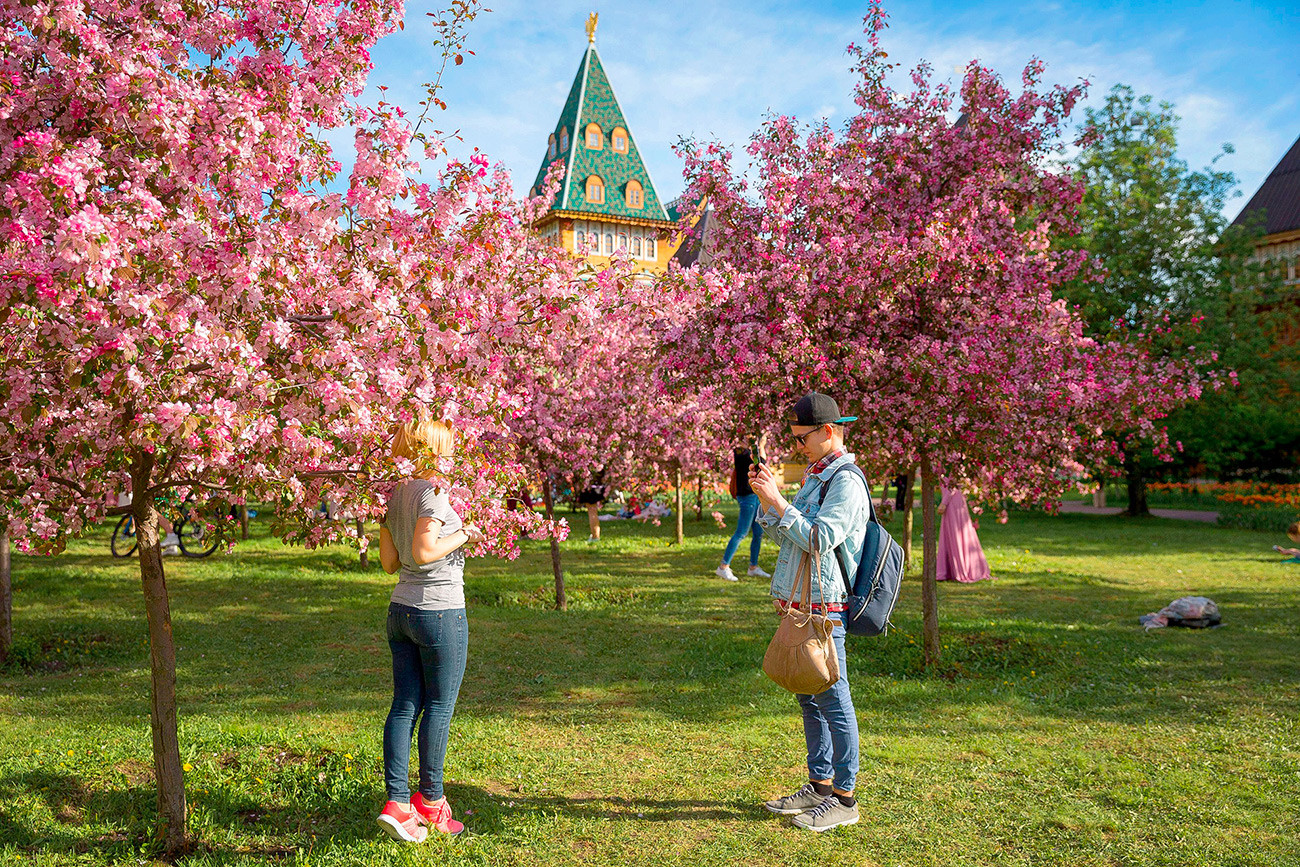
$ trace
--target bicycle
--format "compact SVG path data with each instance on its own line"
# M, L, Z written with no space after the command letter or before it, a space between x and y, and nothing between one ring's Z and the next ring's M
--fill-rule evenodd
M219 503L208 503L196 508L187 508L193 500L187 499L173 516L173 531L178 538L178 547L183 555L194 559L205 558L213 554L223 541L225 524L228 512L224 505ZM110 548L113 558L128 558L137 551L138 543L133 516L128 514L121 518L114 529L110 542Z

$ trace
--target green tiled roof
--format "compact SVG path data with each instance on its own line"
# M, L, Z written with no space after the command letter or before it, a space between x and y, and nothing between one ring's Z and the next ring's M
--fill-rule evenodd
M594 44L589 44L553 133L558 146L562 129L567 128L569 135L569 148L555 157L564 161L565 174L552 210L646 220L667 221L668 217L658 196L598 55ZM585 201L585 181L591 175L598 175L605 183L605 203L595 204ZM605 138L600 150L587 149L585 141L586 126L593 122L599 125ZM643 205L640 209L628 207L626 200L626 185L633 180L639 181L643 190ZM617 153L613 150L610 135L616 127L622 127L628 133L628 153ZM540 187L553 160L544 157L533 187Z

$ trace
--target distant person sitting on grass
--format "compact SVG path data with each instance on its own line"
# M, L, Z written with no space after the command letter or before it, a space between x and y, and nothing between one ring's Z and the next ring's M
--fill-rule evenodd
M1274 545L1273 550L1281 554L1286 555L1288 559L1281 561L1285 563L1300 563L1300 549L1296 548L1285 548ZM1293 522L1287 530L1287 535L1293 542L1300 543L1300 522Z
M416 476L399 484L391 494L380 532L380 557L385 573L401 572L387 611L387 636L392 656L394 692L383 735L385 782L388 800L377 821L391 838L409 842L423 842L428 828L455 835L465 827L454 819L443 791L443 772L451 719L466 666L468 631L465 608L463 547L485 538L476 526L464 524L449 503L445 482L436 469L437 460L454 452L454 434L446 422L420 418L396 427L392 455L415 463ZM412 797L409 784L410 747L418 716L419 789Z

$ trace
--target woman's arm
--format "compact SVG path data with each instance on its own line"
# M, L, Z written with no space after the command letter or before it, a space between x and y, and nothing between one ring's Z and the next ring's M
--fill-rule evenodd
M465 544L482 540L484 536L473 524L467 524L461 529L447 536L439 537L443 522L431 517L422 517L417 519L412 541L412 558L416 565L426 565L444 558Z
M400 567L400 558L389 530L385 527L381 527L379 539L380 545L380 561L383 569L388 575L397 572Z

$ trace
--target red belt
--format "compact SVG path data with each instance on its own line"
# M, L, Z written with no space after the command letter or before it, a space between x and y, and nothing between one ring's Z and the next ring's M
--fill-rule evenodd
M847 605L844 603L831 603L826 605L816 604L812 606L813 613L819 613L824 611L830 613L843 612L847 610ZM798 601L787 603L778 599L783 608L793 608L799 611L801 607Z

